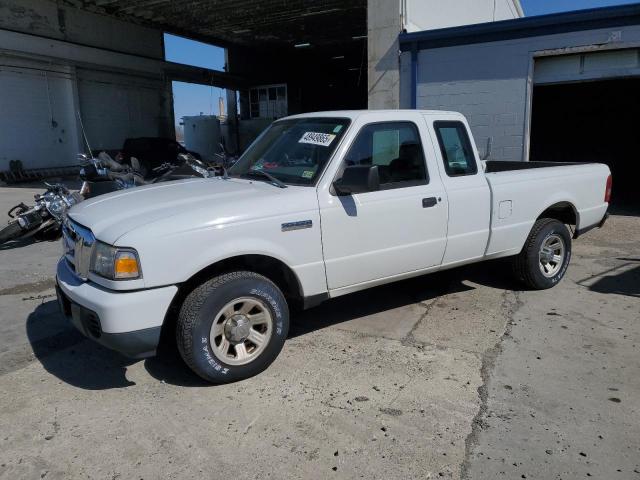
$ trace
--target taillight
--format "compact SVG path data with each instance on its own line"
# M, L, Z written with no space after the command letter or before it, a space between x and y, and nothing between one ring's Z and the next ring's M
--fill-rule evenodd
M606 203L610 203L612 192L612 175L609 175L607 179L605 193L604 200Z

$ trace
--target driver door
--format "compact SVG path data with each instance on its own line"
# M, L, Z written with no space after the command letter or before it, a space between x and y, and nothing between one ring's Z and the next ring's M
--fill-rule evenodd
M319 193L327 196L319 200L322 225L322 237L328 288L334 290L373 282L411 272L424 270L441 264L446 245L447 203L445 191L436 168L429 173L421 138L426 138L426 123L400 120L371 123L362 126L349 148L337 173L337 179L345 167L351 165L377 165L380 176L380 190L356 194L339 196L334 192Z

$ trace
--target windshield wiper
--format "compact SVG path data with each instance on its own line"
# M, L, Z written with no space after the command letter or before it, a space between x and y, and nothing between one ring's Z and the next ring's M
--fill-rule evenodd
M240 175L243 177L262 177L268 180L268 184L269 183L280 188L287 188L287 185L272 175L264 171L260 170L250 170Z

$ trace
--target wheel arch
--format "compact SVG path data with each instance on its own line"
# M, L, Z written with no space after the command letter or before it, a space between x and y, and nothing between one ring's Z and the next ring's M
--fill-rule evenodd
M191 287L191 289L209 279L213 276L235 270L246 270L254 272L264 276L276 284L278 287L288 299L302 298L304 295L303 287L296 273L283 261L272 256L261 254L242 254L218 260L212 264L202 269L193 275L186 281L181 284L181 288L187 288Z
M566 225L574 225L576 232L579 226L580 216L578 211L571 201L558 201L547 207L537 216L536 220L539 220L543 218L551 218L562 222Z
M251 271L264 276L277 285L293 308L302 308L304 301L304 293L302 285L297 275L286 263L274 257L262 254L242 254L221 259L203 268L188 279L178 285L179 289L172 302L164 321L164 330L170 330L185 299L197 286L217 275L237 270Z

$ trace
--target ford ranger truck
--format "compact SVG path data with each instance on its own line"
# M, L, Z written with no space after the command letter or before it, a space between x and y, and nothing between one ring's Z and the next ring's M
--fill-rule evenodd
M183 359L192 370L211 383L224 383L254 376L272 363L282 349L288 333L291 307L309 308L325 300L383 284L480 261L510 256L518 279L532 289L550 289L562 279L570 263L572 240L605 222L612 188L610 170L603 164L480 161L467 121L457 112L413 111L340 111L292 116L273 122L223 177L182 180L120 191L80 203L70 210L63 229L64 254L57 266L57 289L61 308L79 330L98 343L137 359L155 354L162 331L174 336Z

